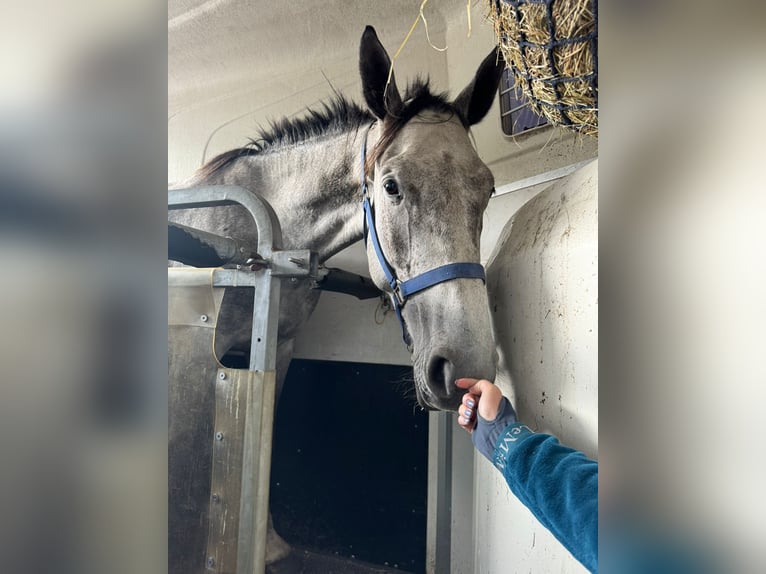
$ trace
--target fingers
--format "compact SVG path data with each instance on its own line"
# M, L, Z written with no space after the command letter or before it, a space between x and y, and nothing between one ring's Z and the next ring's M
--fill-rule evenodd
M481 381L473 378L462 378L455 381L456 386L469 390L462 398L462 403L457 410L459 415L457 420L459 425L469 432L473 432L476 426L476 408L479 398L480 390L476 385Z
M463 402L458 409L458 413L459 415L457 420L459 425L469 432L472 432L476 425L476 411L474 407L469 407L464 396ZM473 403L469 398L468 402ZM467 394L466 397L470 395Z
M463 398L463 405L469 408L472 412L473 419L470 418L466 420L471 424L471 428L476 427L475 411L478 410L483 418L489 421L494 420L497 415L499 405L502 399L502 391L491 382L485 379L466 378L462 378L455 381L456 386L468 391ZM474 407L468 407L468 399L476 403Z

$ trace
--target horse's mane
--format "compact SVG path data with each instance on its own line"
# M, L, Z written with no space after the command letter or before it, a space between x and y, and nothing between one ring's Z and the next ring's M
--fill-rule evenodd
M325 135L358 129L365 124L374 121L375 117L367 110L340 94L336 94L329 100L322 103L318 109L307 108L303 116L295 118L283 118L270 122L268 128L261 128L256 138L252 138L246 146L227 151L213 158L198 170L197 177L207 177L216 173L241 157L255 155L280 147L297 144ZM386 146L379 146L374 155L379 155L406 123L420 112L427 110L450 113L457 113L444 93L431 93L428 79L418 78L407 87L404 96L404 105L395 118L387 118L384 124L384 136L380 139Z

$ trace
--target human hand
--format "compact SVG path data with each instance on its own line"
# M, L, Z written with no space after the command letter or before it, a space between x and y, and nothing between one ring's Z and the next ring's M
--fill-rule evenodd
M457 387L469 390L463 397L462 402L458 410L459 415L458 422L467 432L472 432L476 426L477 421L476 417L477 405L480 415L487 421L492 421L496 418L503 396L499 388L491 382L485 379L462 378L455 381Z
M499 388L491 382L485 379L462 378L455 381L455 385L468 391L463 397L459 410L458 424L472 434L472 441L475 447L487 458L491 461L496 443L502 431L511 424L516 423L516 414L508 399L503 396Z

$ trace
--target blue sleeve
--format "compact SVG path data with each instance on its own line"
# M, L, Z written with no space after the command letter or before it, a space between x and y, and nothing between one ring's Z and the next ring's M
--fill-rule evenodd
M493 462L502 473L513 493L562 544L579 561L590 571L595 573L598 569L598 464L577 451L564 446L553 436L534 432L523 424L515 423L506 428L499 437L494 451Z

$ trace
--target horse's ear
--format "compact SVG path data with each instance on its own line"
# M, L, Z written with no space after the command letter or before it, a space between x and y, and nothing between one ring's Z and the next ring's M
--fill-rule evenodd
M360 73L362 81L363 93L368 106L379 119L383 119L388 114L397 115L402 107L402 101L395 82L393 72L387 89L386 85L391 64L390 58L378 38L373 26L367 26L361 38L360 51Z
M495 98L502 73L505 67L505 61L497 49L493 49L482 62L475 76L471 82L458 96L454 101L454 105L462 115L469 125L473 125L481 121L490 109Z

